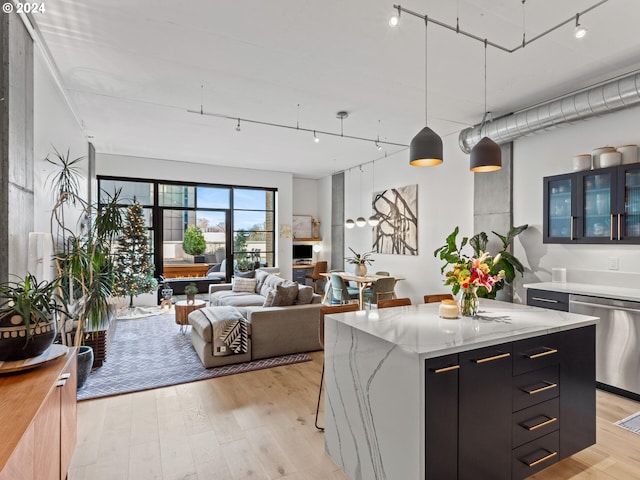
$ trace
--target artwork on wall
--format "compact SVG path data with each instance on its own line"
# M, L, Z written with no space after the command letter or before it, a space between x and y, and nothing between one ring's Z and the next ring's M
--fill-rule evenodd
M389 189L374 193L372 204L374 212L380 220L379 224L373 228L373 250L377 253L387 254L418 255L417 220L417 184L402 187Z
M312 238L312 216L308 215L293 215L293 224L292 229L294 238Z
M280 224L279 231L281 239L282 238L291 238L292 232L292 230L291 225L287 224Z

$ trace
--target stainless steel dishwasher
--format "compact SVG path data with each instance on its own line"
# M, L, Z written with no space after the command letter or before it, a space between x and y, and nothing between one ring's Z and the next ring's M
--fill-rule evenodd
M569 312L601 317L596 327L596 380L604 387L609 386L627 391L640 396L640 302L626 301L597 297L577 295L571 294L569 298Z

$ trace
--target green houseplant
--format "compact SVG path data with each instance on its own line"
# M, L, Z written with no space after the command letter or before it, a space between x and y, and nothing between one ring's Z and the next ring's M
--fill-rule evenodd
M206 242L202 231L198 226L190 225L185 231L182 245L185 252L186 253L194 256L194 263L203 263L205 259L203 255L206 249Z
M195 296L198 292L198 289L195 283L190 283L185 286L184 290L185 294L187 297L187 303L189 304L193 304L195 300Z
M374 259L370 258L374 252L372 251L361 254L357 253L349 246L349 250L354 254L350 257L345 257L345 260L350 264L356 265L354 272L357 276L362 276L366 275L367 271L366 265L371 265Z
M500 240L503 248L494 256L487 274L496 276L503 272L502 278L497 281L490 290L482 286L478 287L477 293L479 297L495 299L497 292L504 288L506 284L512 284L518 272L523 276L524 266L512 253L508 251L515 237L527 229L528 224L510 228L505 236L492 231ZM457 245L457 236L460 229L456 226L454 230L446 239L446 244L440 247L434 251L434 256L446 261L441 268L443 275L449 265L457 265L467 263L472 259L461 251L468 244L473 248L473 257L478 258L487 253L488 237L485 232L481 232L470 238L466 237L462 238L460 246ZM455 294L459 290L453 290Z
M58 295L58 279L52 282L44 281L39 282L33 275L29 274L13 282L0 283L0 361L9 361L35 357L43 353L54 341L56 334L57 313L65 311Z

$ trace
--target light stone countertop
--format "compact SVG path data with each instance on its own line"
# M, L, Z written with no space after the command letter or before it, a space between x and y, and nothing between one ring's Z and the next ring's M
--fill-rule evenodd
M640 302L640 288L632 288L582 283L560 282L542 282L538 283L530 283L522 285L526 288L536 289L563 293L584 295L630 301L636 301Z
M582 315L511 303L480 299L480 312L478 317L460 317L456 319L441 319L438 314L439 303L416 305L383 309L364 310L355 312L327 315L327 318L404 348L407 352L420 355L422 359L430 358L548 334L598 323L598 317Z

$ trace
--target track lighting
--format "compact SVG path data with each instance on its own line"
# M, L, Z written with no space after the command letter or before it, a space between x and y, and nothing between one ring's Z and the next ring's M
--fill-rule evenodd
M377 140L374 142L377 149L379 152L382 148L382 147Z
M319 143L320 140L319 137L318 138L314 129L313 136L314 134L314 141L315 143Z
M238 119L236 129L236 131L240 132L241 130L240 121L239 117Z
M578 12L576 15L576 22L575 26L574 33L575 38L579 39L583 38L586 34L587 33L587 29L579 23L579 18L580 14Z
M388 21L390 27L395 27L399 24L401 12L400 6L397 7L397 13L395 12L391 15Z

